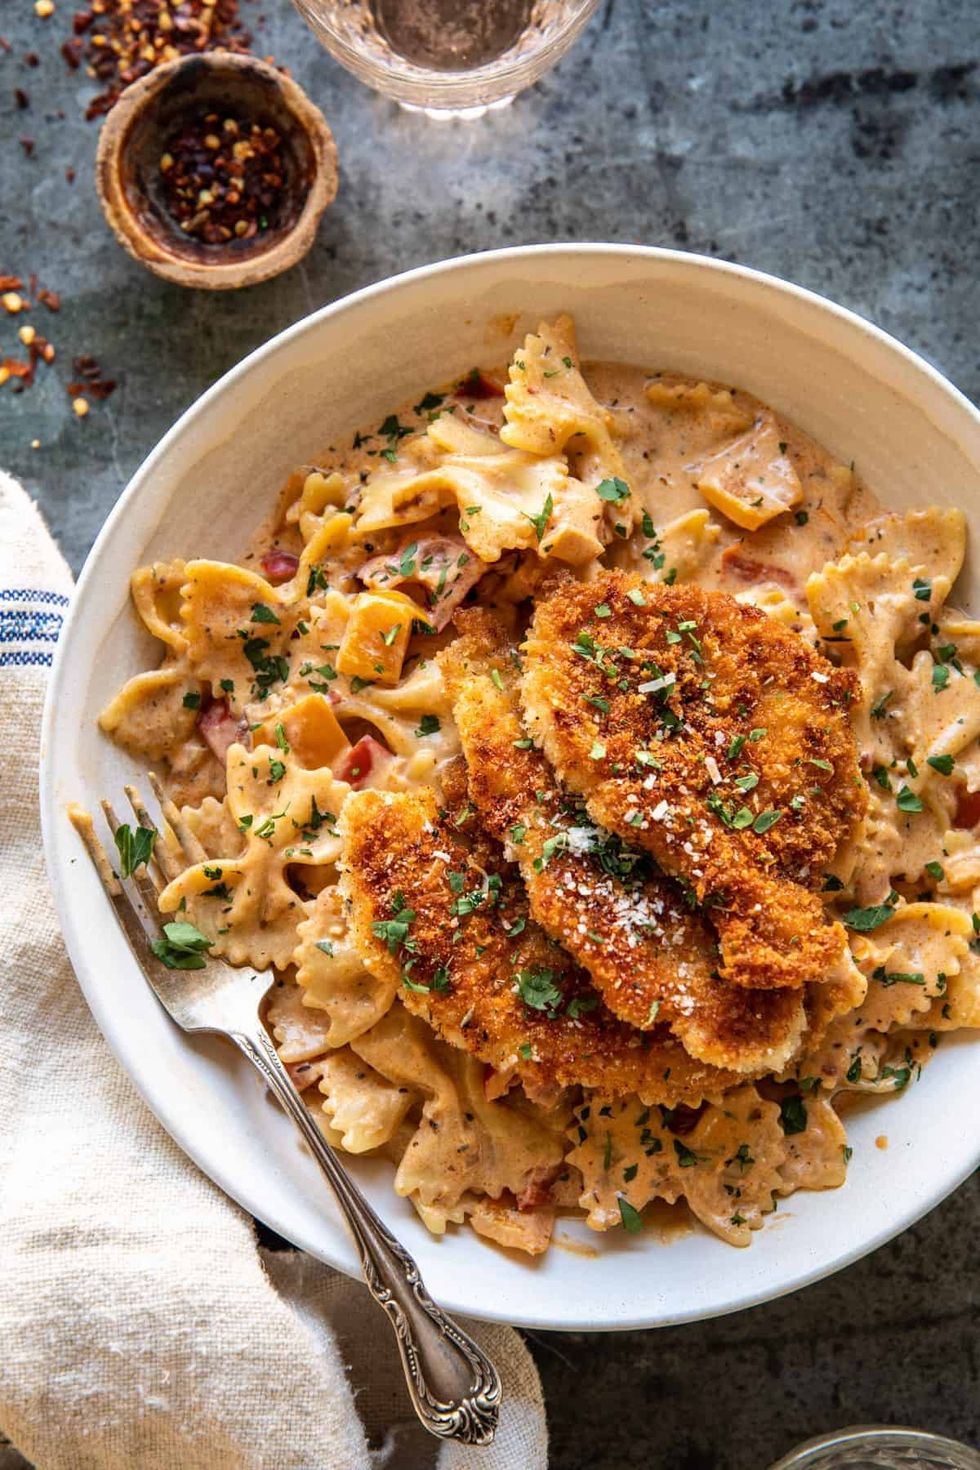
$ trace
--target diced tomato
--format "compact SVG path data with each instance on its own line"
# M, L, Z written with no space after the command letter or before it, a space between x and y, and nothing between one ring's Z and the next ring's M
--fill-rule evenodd
M226 700L216 700L206 707L198 717L197 727L202 737L219 761L224 764L229 747L237 741L242 741L247 734L247 722L238 719L231 712Z
M475 368L457 384L454 390L454 396L458 399L469 399L475 401L504 397L504 388L497 380L484 373L479 369Z
M286 1069L294 1085L301 1092L318 1079L318 1072L307 1060L297 1063L286 1063Z
M750 584L774 583L791 592L799 592L799 586L796 578L786 569L770 564L764 563L742 554L741 542L725 550L720 559L722 569L734 579Z
M515 1196L518 1210L527 1211L551 1203L551 1187L561 1166L538 1166L528 1171L523 1189Z
M381 776L394 757L385 745L370 735L364 735L342 756L334 767L333 774L337 779L348 783L357 790Z
M261 557L261 567L268 581L273 585L280 585L292 579L295 575L299 565L299 557L292 553L278 548L272 548Z
M980 823L980 791L970 792L964 789L959 793L956 811L954 819L954 826L958 828L972 829Z

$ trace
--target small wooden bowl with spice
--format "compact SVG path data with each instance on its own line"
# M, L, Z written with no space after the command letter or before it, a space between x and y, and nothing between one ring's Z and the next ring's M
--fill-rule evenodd
M126 89L102 126L96 165L97 186L104 213L119 242L136 259L163 278L184 286L222 290L257 284L295 265L309 251L322 213L337 193L336 147L325 119L297 84L271 66L249 56L220 51L184 57L156 69Z

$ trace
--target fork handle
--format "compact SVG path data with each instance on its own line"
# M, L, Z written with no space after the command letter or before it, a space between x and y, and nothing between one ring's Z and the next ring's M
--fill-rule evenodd
M388 1230L343 1167L315 1123L263 1028L251 1034L235 1033L231 1038L262 1074L272 1092L303 1135L332 1190L355 1240L367 1286L392 1323L413 1407L424 1427L437 1437L480 1446L492 1442L499 1414L501 1384L497 1371L478 1345L430 1299L415 1261Z

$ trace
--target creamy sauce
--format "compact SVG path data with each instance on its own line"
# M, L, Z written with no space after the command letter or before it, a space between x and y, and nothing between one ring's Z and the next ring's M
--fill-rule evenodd
M138 614L167 650L161 670L132 680L103 717L103 727L124 745L165 771L169 793L180 803L189 803L185 816L211 859L248 868L242 892L274 896L298 881L287 912L261 910L254 922L247 912L233 935L241 953L232 963L275 964L282 972L296 965L297 984L312 995L318 985L321 999L295 1005L290 1025L320 1021L330 1006L349 1017L359 1009L377 1007L376 1022L387 1014L392 998L379 1000L373 980L362 995L361 959L351 947L346 955L337 893L336 840L328 831L303 834L313 848L283 869L283 881L274 889L269 878L274 824L287 816L270 790L285 779L297 781L296 801L309 795L303 783L326 771L312 811L335 818L348 788L332 754L307 763L302 756L288 777L267 736L275 727L278 749L289 752L272 721L295 714L309 690L309 669L331 682L323 687L342 739L352 748L374 733L382 743L367 759L367 774L357 765L349 777L395 792L425 785L439 790L448 765L460 750L451 711L433 655L453 637L451 610L470 594L477 578L452 572L458 584L445 617L436 625L444 584L435 589L420 572L427 565L420 552L415 575L396 571L393 589L403 582L411 588L409 610L392 629L362 641L382 661L401 630L397 669L375 662L363 677L334 657L348 631L353 606L371 602L377 588L368 563L385 564L395 553L409 559L408 547L417 543L449 545L442 566L456 567L455 552L467 551L471 561L485 523L497 519L504 528L492 549L478 555L485 564L475 600L498 611L516 640L520 639L530 601L549 570L568 571L588 582L603 566L636 570L648 578L696 583L753 601L810 639L840 644L821 623L820 596L814 596L812 616L806 593L807 579L820 572L810 590L821 588L843 554L865 546L873 557L880 541L900 535L911 544L886 547L903 580L903 596L910 598L909 558L938 581L946 558L950 582L958 568L956 535L938 523L939 511L889 519L903 524L886 532L871 522L882 513L878 503L848 467L840 465L812 439L744 391L618 364L594 363L583 367L587 386L613 420L611 464L601 475L623 475L630 490L602 496L619 482L592 473L591 451L575 449L587 436L584 430L566 443L554 499L567 495L570 485L604 503L602 519L592 517L611 543L595 557L603 542L593 537L585 557L561 559L573 542L547 544L542 535L554 507L547 506L535 544L526 523L535 524L542 504L541 480L524 489L518 479L528 460L553 462L557 454L545 447L507 458L507 448L459 429L497 432L503 420L505 366L482 370L465 384L432 389L378 421L334 439L314 464L300 467L282 489L272 514L256 533L243 564L269 581L260 583L233 567L214 564L211 575L221 584L196 621L186 616L185 563L177 562L138 573L133 585ZM910 1080L936 1044L935 1033L899 1032L898 1025L917 1025L914 1012L895 1023L873 1006L900 999L902 973L886 978L884 969L933 972L916 950L905 958L894 957L894 937L887 953L854 947L873 983L867 999L829 1034L825 1056L798 1057L799 1076L818 1075L827 1081L827 1095L857 1113L869 1099L839 1092L846 1082L864 1090L897 1091L897 1076ZM963 849L937 851L937 842L949 823L957 825L955 781L928 800L922 811L879 796L882 891L862 893L859 879L853 899L860 904L881 902L894 881L905 900L915 898L912 882L923 883L927 866L980 863L974 840L963 830ZM917 729L923 751L946 750L947 739L966 772L976 771L970 790L980 789L980 762L975 739L980 723L971 671L980 661L980 625L967 624L947 608L941 639L957 644L968 669L950 684L963 692L963 708L949 709L928 684L919 704L888 710L889 726L872 710L866 721L877 739L886 728L902 736ZM246 634L268 634L281 620L251 596L236 598L236 580L276 601L270 589L283 587L282 603L300 604L312 628L298 622L287 643L258 645L277 648L286 671L277 674L270 688L253 687L251 700L233 697L234 681L216 677ZM500 484L487 471L478 507L461 499L448 504L416 481L454 453L460 462L480 453L503 462ZM250 773L258 792L242 824L223 803L227 776L221 743L251 742L247 732L265 729L267 739L256 738L251 755L240 761L239 791ZM694 1218L686 1203L639 1197L644 1235L666 1244L693 1231ZM754 1112L743 1124L761 1178L765 1153L786 1148L777 1122L770 1119L775 1140L766 1133L754 1092ZM898 670L903 676L914 654L932 660L926 650L938 628L920 630L901 646L882 635L892 676L899 656L906 661ZM827 1130L833 1165L813 1157L814 1173L805 1179L798 1166L790 1187L824 1187L840 1166L837 1136ZM939 912L935 892L920 895L935 905L944 943L975 901L962 881L950 901L964 913ZM728 1217L729 1201L722 1195L720 1214L707 1206L691 1192L699 1217L726 1239L747 1220ZM597 1144L590 1167L584 1153L579 1164L586 1196L596 1191L609 1174L606 1150ZM851 615L856 621L863 596L870 611L883 588L877 566L868 588L849 594ZM491 318L486 334L488 356L500 351L500 339L513 331L514 317ZM526 407L531 393L538 394L527 410L531 419L552 391L547 382L522 379ZM596 1257L599 1251L569 1233L558 1233L554 1243L579 1257ZM889 758L894 787L878 781L878 791L890 792L901 780L918 778L909 761ZM618 1186L603 1204L605 1224L619 1224L622 1195ZM404 1156L406 1141L397 1130L385 1143L395 1161ZM878 840L870 825L861 861L868 871ZM717 1154L728 1167L743 1143L739 1134ZM313 1026L313 1038L303 1056L314 1057L322 1047L333 1046ZM71 816L84 840L92 845L91 823L80 813ZM771 1188L767 1187L762 1205L743 1200L735 1213L759 1208L768 1216ZM878 757L865 739L861 751L869 776ZM260 783L255 766L263 749L270 780ZM427 1050L420 1068L427 1078L439 1064ZM189 628L205 646L192 653L183 634ZM734 1092L728 1092L724 1120L735 1120ZM852 1059L861 1055L865 1046L864 1069L854 1081ZM592 426L603 417L589 399L586 418ZM523 534L507 540L507 513ZM858 1003L844 988L838 1011ZM464 522L473 513L485 516L474 532ZM351 1063L359 1085L366 1075L361 1060ZM450 414L453 419L427 435L431 423ZM385 1094L384 1071L379 1062L378 1096ZM189 890L192 903L216 895ZM253 837L269 841L269 852L247 836L254 825ZM563 507L557 507L549 530L553 536ZM880 1054L876 1073L867 1065L872 1053ZM437 630L428 634L424 627L423 610ZM297 949L296 914L304 917ZM874 1140L879 1150L889 1147L884 1134ZM504 1184L500 1182L487 1192L496 1200ZM631 535L627 524L616 526L617 515L636 526ZM351 1060L342 1043L334 1056ZM572 369L570 357L550 357ZM959 979L959 961L946 967ZM723 1116L710 1104L706 1118ZM939 1000L923 991L912 999ZM836 632L848 622L847 617L831 625ZM515 372L527 371L518 354ZM557 378L559 371L543 371L543 378ZM944 718L953 734L937 727ZM877 603L875 639L882 607ZM955 653L937 656L955 663ZM232 932L230 920L218 933ZM291 588L290 565L298 583ZM943 1029L943 1019L928 1023ZM918 616L922 600L911 608ZM787 1218L782 1210L774 1226ZM811 1121L810 1141L817 1130Z

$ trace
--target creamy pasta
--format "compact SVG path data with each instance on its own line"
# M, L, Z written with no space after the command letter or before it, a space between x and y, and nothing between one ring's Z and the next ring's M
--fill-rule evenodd
M241 564L200 559L143 566L131 579L135 612L162 647L160 667L133 677L100 717L104 731L155 768L204 854L164 888L159 908L196 926L215 956L276 972L266 1020L283 1059L333 1146L392 1160L395 1186L436 1234L467 1221L482 1237L534 1254L546 1249L559 1213L581 1214L592 1228L639 1230L650 1201L682 1202L722 1239L744 1246L785 1194L840 1185L851 1153L840 1111L849 1094L903 1092L947 1030L980 1025L977 894L980 883L980 627L948 603L965 551L965 518L956 510L883 511L868 488L793 425L740 390L619 364L580 364L571 323L565 317L530 334L512 361L433 388L296 471ZM650 801L636 808L636 849L597 823L587 794L571 797L529 697L525 636L534 610L592 583L625 591L635 608L666 606L664 587L725 595L704 605L781 632L777 647L813 680L844 689L838 714L853 764L852 816L819 864L799 860L788 877L820 912L841 952L777 983L797 987L780 1001L763 973L723 1051L707 1035L683 967L690 962L727 1017L739 1003L722 890L698 897L699 867L675 871L648 833L663 817L656 743L639 753ZM765 760L782 717L775 703L774 729L749 727L698 761L715 833L777 870L771 841L827 797L831 761L800 751L797 796L766 810L754 759ZM511 660L484 668L505 703L485 706L496 729L515 721L505 747L541 764L543 841L521 853L534 822L512 822L502 836L480 804L477 706L468 734L460 715L469 677L456 638L472 605L493 613L493 636ZM688 729L672 704L675 674L651 663L638 690L657 700L658 740L676 748ZM603 602L573 647L616 687L635 650L602 648ZM624 1020L618 978L647 955L667 998ZM431 884L445 880L452 956L426 970ZM584 854L617 889L535 884ZM396 894L377 886L396 861L377 841L395 831L416 843ZM692 619L666 635L694 665L709 657ZM593 695L593 761L605 759L601 696ZM623 949L603 971L596 954L611 938L614 913ZM671 961L664 911L692 950ZM554 942L570 910L584 939ZM601 896L604 932L588 928Z

